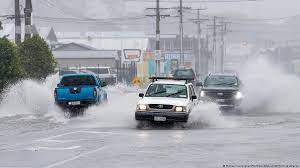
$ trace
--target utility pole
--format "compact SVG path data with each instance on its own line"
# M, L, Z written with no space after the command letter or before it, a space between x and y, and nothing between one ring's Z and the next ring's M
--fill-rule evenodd
M225 39L224 35L225 36L227 29L226 31L227 27L227 22L224 21L224 18L222 18L222 23L221 38L221 56L220 69L222 73L224 70L224 65L225 49L225 42L224 37Z
M156 76L159 76L160 74L160 61L161 57L160 42L160 23L161 17L170 17L170 15L161 15L160 12L161 9L170 9L168 8L160 8L159 2L161 1L157 0L156 1L156 8L146 8L149 9L154 9L156 10L156 14L154 15L147 15L145 16L156 17L156 41L155 54L156 70Z
M25 20L25 39L28 38L30 38L32 33L31 20L32 8L32 4L31 0L26 0L25 9L24 8Z
M184 58L183 43L183 7L182 0L180 0L179 15L180 13L180 23L179 27L180 33L180 65L183 66L184 66L184 60L185 62Z
M201 75L199 74L203 73L201 69L203 69L200 67L203 67L203 58L201 54L201 30L202 32L201 28L201 24L203 21L207 21L210 19L204 18L206 19L200 18L200 10L205 10L204 8L202 9L203 8L198 8L197 11L197 17L196 19L192 19L193 22L197 24L197 29L198 51L198 56L195 56L195 70L197 75Z
M20 10L20 4L19 0L15 0L15 43L18 45L22 44L21 43L21 25Z
M156 76L159 76L160 74L160 58L157 58L161 56L160 52L161 54L160 47L160 11L159 0L157 0L156 3L156 56L157 54L156 59Z
M213 21L213 47L212 51L213 57L213 68L215 73L217 69L216 67L217 65L217 59L216 44L216 34L217 36L216 28L217 30L216 25L216 16L214 16Z

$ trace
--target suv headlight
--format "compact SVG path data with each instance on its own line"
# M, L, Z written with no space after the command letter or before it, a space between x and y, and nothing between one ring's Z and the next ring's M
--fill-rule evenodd
M242 93L238 91L235 96L236 100L237 98L238 100L243 98L243 94Z
M205 97L205 92L203 91L200 92L200 97Z
M147 105L142 104L138 104L136 110L139 111L146 111L147 109Z
M179 106L175 107L175 112L186 112L186 107L184 106Z

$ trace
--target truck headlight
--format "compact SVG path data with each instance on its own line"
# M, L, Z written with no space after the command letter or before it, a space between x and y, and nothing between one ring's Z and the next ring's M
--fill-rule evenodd
M185 112L186 111L186 107L184 106L178 106L176 107L175 108L175 112Z
M203 91L200 92L200 97L205 97L205 92Z
M237 98L238 100L243 98L243 94L242 93L238 91L235 96L236 100Z
M137 111L146 111L147 109L147 105L142 104L138 104L137 107Z

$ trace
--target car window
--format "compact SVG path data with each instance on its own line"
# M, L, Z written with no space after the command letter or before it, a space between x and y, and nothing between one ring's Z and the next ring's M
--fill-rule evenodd
M183 77L194 78L195 75L192 69L186 69L182 70L175 70L173 74L174 77Z
M238 81L237 77L233 76L217 75L211 75L213 76L209 76L205 79L204 84L205 87L210 86L220 86L224 87L222 86L237 87L239 85L239 81Z
M189 94L191 100L192 100L192 96L196 95L194 89L192 85L190 85L189 88L189 92L190 96Z
M96 85L96 82L94 77L89 75L90 76L69 76L63 77L60 84L64 86L72 86L89 85Z
M187 89L185 85L166 84L165 84L151 84L148 88L148 89L145 96L148 97L164 97L181 98L187 98Z

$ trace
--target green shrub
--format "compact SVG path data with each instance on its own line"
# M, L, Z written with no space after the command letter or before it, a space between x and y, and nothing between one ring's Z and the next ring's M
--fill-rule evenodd
M3 90L7 85L12 83L15 82L22 77L22 68L20 60L20 56L18 51L18 47L16 45L5 38L0 38L0 92L4 91Z
M50 50L47 44L41 37L36 35L30 38L27 38L20 46L21 59L23 67L24 67L26 77L29 78L34 79L41 80L45 79L48 75L54 72L56 64L56 62L51 51Z

